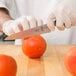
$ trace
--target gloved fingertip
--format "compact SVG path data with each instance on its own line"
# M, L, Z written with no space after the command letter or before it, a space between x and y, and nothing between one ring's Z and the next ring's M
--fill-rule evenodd
M62 31L65 30L65 27L58 27L57 25L58 30Z

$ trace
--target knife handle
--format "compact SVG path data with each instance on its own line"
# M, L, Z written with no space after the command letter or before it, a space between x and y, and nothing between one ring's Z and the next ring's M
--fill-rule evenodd
M47 25L46 23L45 25L39 26L38 27L33 29L33 32L37 33L35 32L37 32L41 34L41 33L45 33L50 32L50 30Z

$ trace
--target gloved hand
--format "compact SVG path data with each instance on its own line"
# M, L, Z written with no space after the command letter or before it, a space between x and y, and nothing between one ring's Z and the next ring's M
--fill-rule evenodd
M58 0L57 1L57 2L53 2L51 12L49 16L48 17L47 23L49 28L53 31L55 30L55 26L60 30L64 30L65 28L69 28L74 25L76 25L76 0L59 0L61 1ZM53 0L55 1L57 0L55 0ZM58 2L58 1L59 1L60 2Z
M32 28L42 25L43 25L43 23L41 19L36 18L32 17L27 17L23 16L15 20L11 20L7 21L3 24L3 32L8 35L10 35L18 32Z

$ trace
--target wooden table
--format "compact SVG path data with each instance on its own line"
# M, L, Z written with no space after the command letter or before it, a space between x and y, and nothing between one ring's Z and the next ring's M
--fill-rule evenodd
M21 48L21 46L9 45L0 45L0 54L4 54L12 56L14 59L15 57L15 59L17 63L18 68L17 75L18 76L73 76L65 69L64 62L64 55L68 49L76 45L50 45L48 46L46 51L43 57L39 59L30 59L23 54Z

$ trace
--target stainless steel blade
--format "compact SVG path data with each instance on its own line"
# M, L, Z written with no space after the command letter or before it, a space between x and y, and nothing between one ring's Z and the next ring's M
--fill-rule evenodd
M5 40L11 40L18 39L22 39L26 37L36 36L42 34L50 32L50 30L47 26L47 24L44 24L46 25L36 27L31 29L27 30L17 33L11 35L6 38Z

